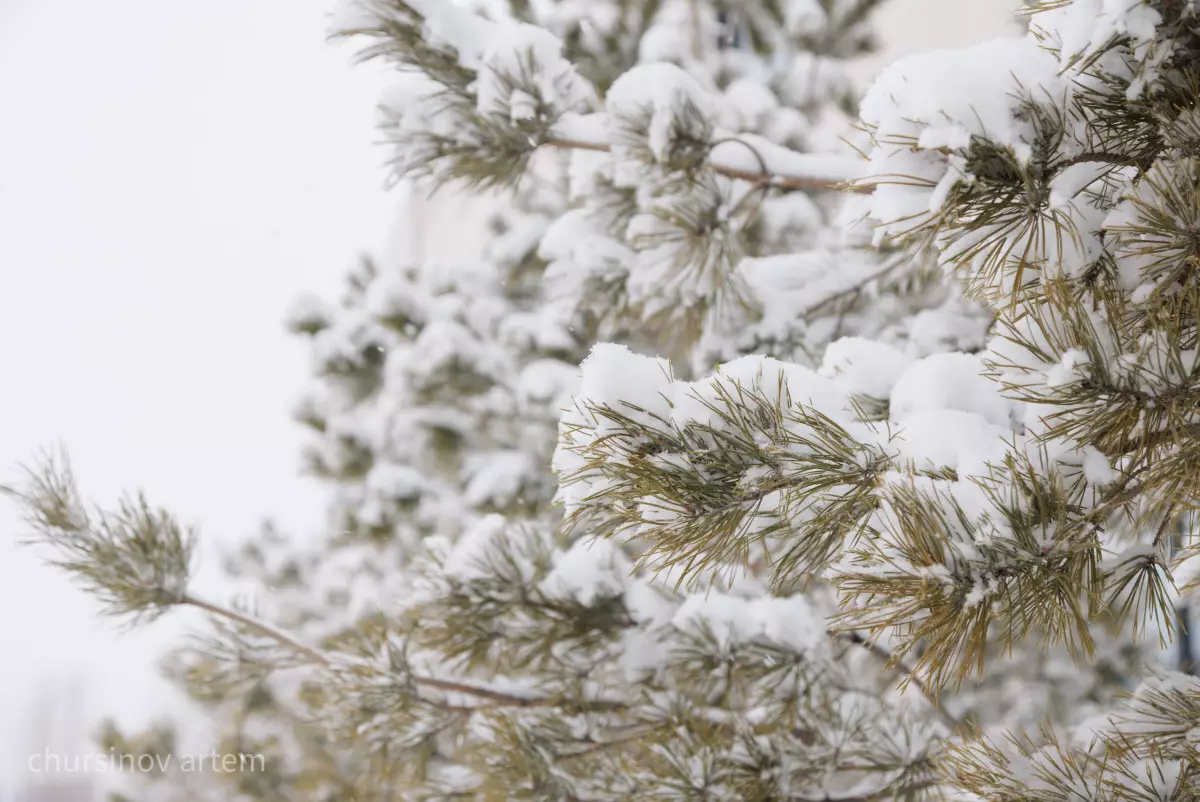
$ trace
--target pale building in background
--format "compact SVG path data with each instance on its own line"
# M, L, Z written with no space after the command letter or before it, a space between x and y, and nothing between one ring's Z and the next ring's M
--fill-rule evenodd
M1018 36L1025 32L1025 18L1019 14L1023 0L894 0L885 3L875 16L875 27L881 40L881 51L862 62L861 78L868 80L887 64L904 55L918 52L959 48L1000 36Z

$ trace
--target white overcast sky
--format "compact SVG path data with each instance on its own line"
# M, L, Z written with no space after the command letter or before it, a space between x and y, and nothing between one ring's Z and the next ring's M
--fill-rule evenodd
M297 528L317 529L322 507L318 488L297 478L299 431L289 420L288 409L306 376L306 351L282 331L283 310L300 290L336 291L358 252L384 243L397 200L383 192L383 153L372 146L375 76L323 41L327 0L214 0L184 4L154 0L0 0L0 477L11 479L14 464L57 442L68 446L85 491L103 501L132 486L201 525L204 536L229 542L248 534L268 514ZM112 710L140 719L163 706L163 689L153 678L153 660L171 627L133 637L94 617L89 600L11 544L20 533L10 504L0 502L0 773L26 753L28 738L17 737L39 687L83 677L91 707L80 719Z
M306 375L304 349L283 333L281 322L287 304L302 289L332 293L359 252L383 247L396 216L397 198L382 192L384 154L374 146L373 105L379 77L324 41L325 16L333 0L210 0L182 5L161 0L0 0L0 479L12 479L13 465L58 442L68 447L85 491L102 502L133 486L197 524L208 539L229 543L251 532L267 514L296 530L316 530L321 519L321 490L297 476L299 433L287 412ZM80 680L90 705L77 712L80 722L109 711L136 722L164 709L171 698L153 676L154 656L178 633L169 625L131 636L94 617L90 601L12 544L21 533L10 506L0 503L0 787L38 742L24 729L31 700ZM875 64L899 52L965 44L1015 29L1006 25L1012 0L896 0L879 20L889 49Z

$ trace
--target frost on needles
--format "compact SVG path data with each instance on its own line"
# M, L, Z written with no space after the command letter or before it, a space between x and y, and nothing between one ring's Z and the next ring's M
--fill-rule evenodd
M222 624L182 680L225 716L268 733L278 753L274 788L155 785L164 798L428 800L1004 800L1126 802L1200 800L1200 679L1167 671L1154 652L1176 635L1175 607L1197 587L1192 508L1200 480L1200 15L1186 0L1038 2L1026 36L903 59L885 70L855 108L837 65L867 47L870 0L516 3L483 9L429 0L370 0L346 5L341 31L405 73L381 113L398 176L512 192L481 265L376 267L357 274L343 306L301 305L292 325L313 338L320 388L300 410L316 436L312 459L337 489L331 516L339 534L303 559L287 548L257 552L264 585L290 560L289 601L267 616L221 605L192 590L187 530L143 504L86 515L70 475L51 465L16 492L40 541L117 616L156 615L173 606L200 607ZM855 113L862 131L860 160L825 153ZM238 681L268 695L253 709ZM472 483L482 459L489 493Z

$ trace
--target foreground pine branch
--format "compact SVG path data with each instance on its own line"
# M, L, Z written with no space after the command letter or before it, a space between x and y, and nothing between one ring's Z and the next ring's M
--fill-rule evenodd
M553 749L582 772L595 769L588 761L626 760L646 749L659 749L679 738L672 721L695 720L733 748L747 735L727 720L723 705L691 709L667 702L672 694L698 692L648 677L631 687L615 682L602 691L605 681L597 674L584 687L548 668L540 686L562 686L557 693L521 691L474 679L424 675L414 669L414 653L422 649L460 649L444 639L475 638L448 607L439 618L445 625L394 633L377 642L363 641L356 650L332 652L314 647L252 614L205 600L188 589L189 575L177 572L167 583L174 589L169 602L157 591L164 583L149 571L158 555L171 548L181 530L170 514L156 510L153 526L122 530L112 526L113 515L98 509L91 520L105 522L94 526L75 516L67 527L57 511L85 507L66 463L48 463L30 472L29 487L12 491L35 528L34 542L55 551L93 553L100 543L115 553L145 555L137 560L126 559L121 573L97 573L82 563L61 566L100 598L121 597L128 603L108 608L110 615L140 617L175 607L195 607L234 627L227 636L239 640L238 661L255 652L258 662L318 671L332 692L330 730L363 736L368 731L392 741L407 729L424 725L410 718L414 708L443 721L440 727L472 717L514 724L513 715L532 715L546 726L565 717L593 725ZM782 660L765 663L741 680L780 690L787 676L809 690L785 703L779 714L797 707L834 714L814 692L812 684L832 681L821 667L832 643L842 641L886 662L888 653L857 636L814 632L815 641L764 641L752 647L776 653ZM479 572L508 569L519 563L518 542L491 523L490 542L475 560L464 562L452 596L433 595L411 607L411 614L424 619L436 606L464 604L463 593L481 600L493 591L493 579ZM678 630L680 669L727 637L704 626ZM527 589L546 611L557 609L556 615L586 615L586 609L559 594ZM792 713L774 723L767 719L755 728L755 739L800 726ZM885 771L892 781L919 769L906 761ZM478 745L481 757L508 743L486 740ZM487 650L506 647L503 635L476 645ZM641 627L626 612L616 624L619 630ZM270 644L294 655L296 662L271 655ZM873 757L870 772L884 771L883 754ZM868 701L885 688L859 689ZM807 731L801 742L822 738L816 731ZM937 712L952 728L958 724L942 710ZM481 673L468 661L467 676ZM549 573L537 588L556 581ZM358 752L352 738L345 747ZM632 727L637 735L619 735ZM590 626L610 626L601 619ZM392 723L381 727L380 715Z

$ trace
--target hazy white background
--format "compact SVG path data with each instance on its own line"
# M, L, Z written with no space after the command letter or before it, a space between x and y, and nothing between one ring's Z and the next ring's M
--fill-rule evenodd
M300 430L289 421L288 406L306 378L305 350L282 330L283 311L299 290L336 293L343 273L361 250L381 250L395 231L421 225L431 249L439 243L438 229L456 225L443 201L397 219L398 199L383 192L383 153L373 146L373 100L380 78L372 69L350 67L348 52L324 42L325 16L333 0L216 0L184 4L147 0L0 0L0 480L15 478L13 466L47 445L67 444L86 493L107 502L125 487L137 487L200 526L209 542L233 543L268 514L296 532L319 529L322 501L319 488L296 475ZM109 712L137 724L177 704L153 672L155 658L180 633L170 623L129 635L94 617L91 602L12 543L22 533L8 505L0 500L0 789L21 777L30 749L42 749L44 735L28 729L33 707L55 699L81 739L95 717ZM1008 21L1016 0L895 0L879 18L886 51L863 67L864 78L899 53L959 45L1018 30ZM88 750L84 740L58 749Z
M252 531L265 513L297 528L315 528L321 517L319 490L296 477L298 431L288 420L289 403L305 377L305 351L282 332L285 306L301 287L333 293L359 249L377 249L389 231L396 199L383 193L382 153L372 148L375 75L349 66L349 56L323 41L328 0L215 0L183 4L158 0L0 0L0 479L11 479L13 464L58 441L68 445L85 490L105 502L130 485L200 524L207 538L229 542ZM87 599L11 544L20 532L7 501L0 501L0 772L22 771L31 741L40 750L42 735L23 736L31 701L50 693L84 725L107 710L137 721L164 708L166 691L153 675L155 657L176 634L170 624L136 636L119 634L110 622L96 619ZM82 677L87 710L60 692L70 677Z

